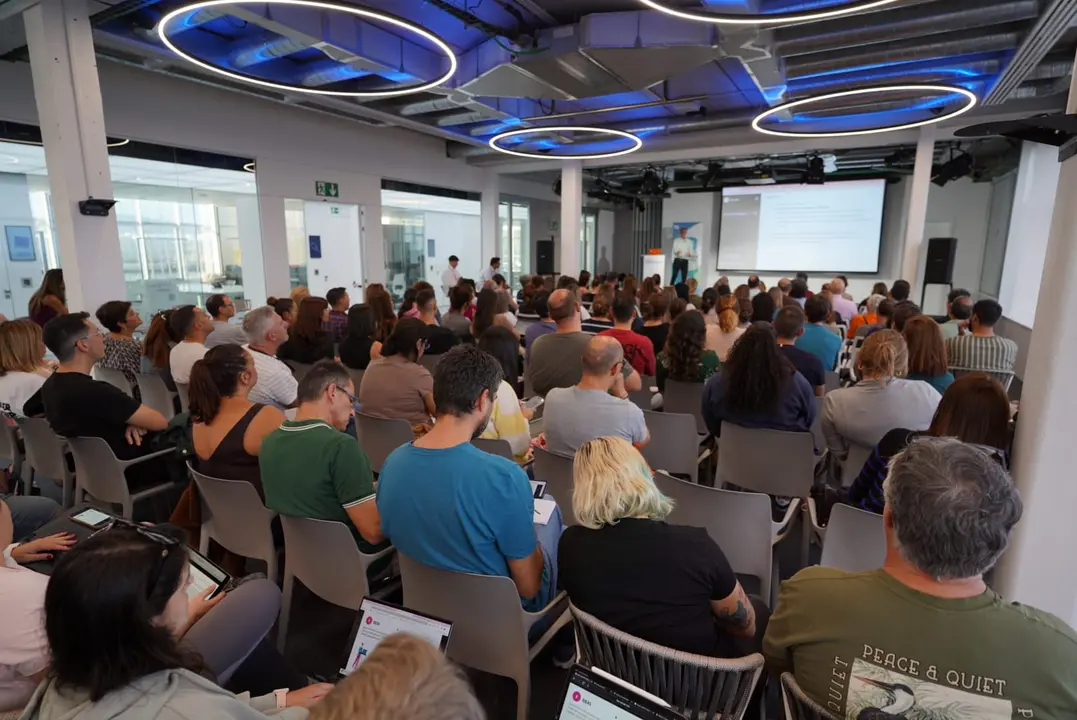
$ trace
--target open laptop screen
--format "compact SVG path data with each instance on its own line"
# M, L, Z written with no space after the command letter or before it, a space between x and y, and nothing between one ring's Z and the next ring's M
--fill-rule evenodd
M348 653L340 670L341 675L349 675L357 669L383 638L393 634L402 632L424 639L444 652L447 646L453 623L435 618L391 604L365 597L362 603L351 636Z
M558 720L683 720L682 716L670 709L661 705L636 689L577 664L572 669Z

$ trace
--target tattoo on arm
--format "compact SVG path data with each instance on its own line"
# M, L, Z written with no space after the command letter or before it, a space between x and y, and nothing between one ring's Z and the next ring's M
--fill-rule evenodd
M750 621L750 614L742 599L738 597L737 602L736 609L732 612L727 609L722 609L717 615L718 620L723 623L738 628L746 628Z
M754 610L742 588L738 583L730 596L721 601L712 601L712 606L716 621L725 627L727 631L737 636L752 637L756 632L756 620Z

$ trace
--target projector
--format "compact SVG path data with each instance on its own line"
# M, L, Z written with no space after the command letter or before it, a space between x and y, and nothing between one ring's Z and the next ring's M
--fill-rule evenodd
M748 185L772 185L777 183L772 174L769 170L762 167L756 167L746 178L744 182Z

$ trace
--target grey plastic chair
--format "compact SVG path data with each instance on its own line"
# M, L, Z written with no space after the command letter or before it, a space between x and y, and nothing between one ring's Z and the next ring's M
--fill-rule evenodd
M811 428L815 448L825 451L827 447L826 439L822 429L822 413L825 397L815 396L816 414L815 420Z
M445 353L433 354L424 354L419 359L419 364L425 367L433 376L437 365Z
M781 675L783 708L785 720L836 720L836 717L823 707L810 698L799 688L792 673L786 672Z
M663 494L675 501L675 507L666 520L673 524L704 528L721 548L735 574L751 576L760 581L760 595L769 607L773 607L773 595L777 589L773 559L771 525L771 504L767 495L710 488L681 480L662 472L655 472L654 477L656 485Z
M839 504L832 507L825 535L820 565L834 567L852 572L858 572L878 569L883 565L886 553L886 541L882 516L843 504Z
M208 553L210 540L214 540L231 553L264 561L267 566L267 578L276 584L278 576L278 554L273 540L272 521L279 513L266 508L253 485L245 481L215 478L199 473L188 462L188 469L198 489L201 507L202 519L199 550L204 554Z
M71 508L74 503L75 475L70 469L66 460L69 450L68 441L56 435L52 428L44 418L18 418L17 422L21 428L26 452L26 465L31 470L26 479L26 488L30 486L35 479L49 478L62 486L62 503L65 508Z
M842 463L842 484L847 487L853 483L861 471L863 467L873 454L874 448L857 445L850 443L849 451L846 458Z
M101 367L99 363L93 367L93 375L95 379L105 382L119 389L129 396L133 397L133 391L130 383L122 371L114 369Z
M644 691L660 697L681 715L694 720L740 720L744 716L753 691L762 673L764 658L758 653L735 659L721 659L678 651L642 640L612 627L570 604L571 612L582 664L596 667Z
M551 453L543 448L534 447L534 476L536 480L546 482L547 486L546 492L553 496L561 510L564 527L577 524L572 507L573 473L574 458Z
M162 377L156 374L138 374L136 379L142 399L142 403L158 411L169 421L175 416L173 399L177 394L168 389Z
M641 376L642 388L638 391L632 391L628 393L628 399L634 404L642 410L649 411L652 409L651 403L653 395L651 388L657 385L655 377L643 375Z
M825 372L825 390L827 393L840 388L840 377L838 373L828 369Z
M187 384L176 383L177 393L180 399L181 407L181 412L185 413L189 413L189 385Z
M339 522L280 515L284 534L286 555L281 616L279 622L278 649L282 654L285 648L295 581L297 578L310 590L324 600L342 607L358 610L364 597L370 594L367 571L374 562L393 553L395 549L390 546L373 555L360 552L349 526Z
M344 366L352 380L354 387L356 396L358 396L360 387L362 382L363 375L365 371L351 368Z
M479 449L491 454L511 460L515 463L515 457L512 452L511 447L507 441L502 439L492 439L476 438L472 440L472 444Z
M1010 387L1015 376L1014 372L978 370L973 368L957 367L950 367L949 370L954 375L955 379L972 372L980 372L992 377L1000 382L1005 390L1009 392Z
M650 441L640 451L652 469L660 469L674 475L686 475L694 481L697 479L699 462L709 456L709 450L700 455L699 437L695 431L695 420L691 415L668 412L659 412L644 410L643 414L650 434Z
M385 461L390 453L400 446L414 442L415 436L408 421L401 419L380 418L360 412L356 414L356 428L358 441L368 458L375 473L380 473Z
M399 559L403 584L404 604L407 608L454 622L446 654L450 659L468 667L514 680L517 686L517 720L526 720L530 696L530 663L570 619L563 592L538 613L523 611L516 586L509 577L487 576L436 569L422 564L400 554ZM534 624L551 617L554 621L534 643L528 644L529 632Z
M8 461L13 477L17 479L22 479L23 464L25 460L24 454L19 450L16 426L12 425L9 416L0 415L0 459ZM29 494L32 480L27 478L23 485L23 494Z
M292 371L292 373L297 382L301 382L303 379L313 366L310 364L306 364L288 360L283 361Z
M688 414L695 418L697 435L705 435L709 433L701 412L704 384L675 381L667 379L663 393L663 408L665 412Z
M96 500L122 506L122 518L133 519L133 504L175 488L174 483L167 481L131 494L124 473L127 468L167 454L175 453L174 448L169 448L134 459L122 461L117 458L107 443L102 438L78 437L68 439L76 470L76 481L75 504L82 502L87 494Z

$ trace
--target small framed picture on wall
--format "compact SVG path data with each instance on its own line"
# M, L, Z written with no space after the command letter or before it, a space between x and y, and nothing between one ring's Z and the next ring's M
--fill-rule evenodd
M32 230L31 226L6 225L5 230L9 260L15 262L36 262L36 253Z

